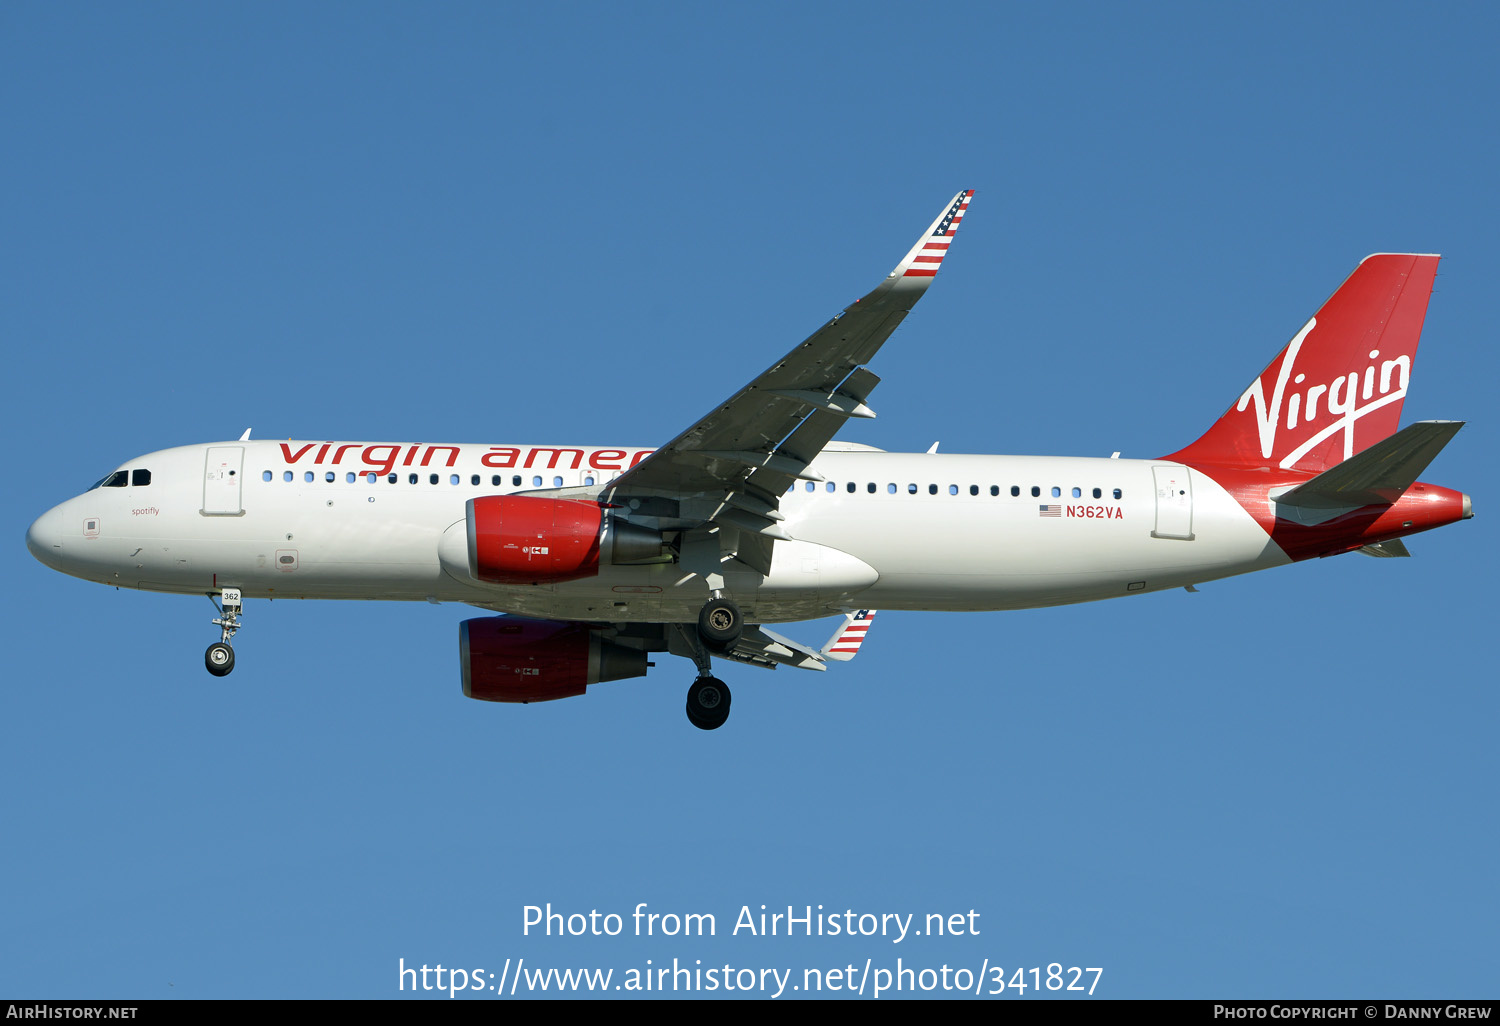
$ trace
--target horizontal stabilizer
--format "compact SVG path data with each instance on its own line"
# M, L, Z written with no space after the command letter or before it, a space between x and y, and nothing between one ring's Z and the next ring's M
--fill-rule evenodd
M1400 539L1390 539L1385 541L1363 546L1357 551L1370 556L1383 558L1402 557L1410 557L1410 552Z
M1276 498L1278 504L1319 509L1357 508L1365 505L1394 503L1414 482L1463 425L1461 421L1425 421L1412 424Z

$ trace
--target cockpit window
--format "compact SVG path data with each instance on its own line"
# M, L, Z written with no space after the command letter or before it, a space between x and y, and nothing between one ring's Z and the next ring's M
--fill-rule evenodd
M131 472L131 483L133 487L145 486L151 484L151 472L146 469L136 469Z
M122 470L115 472L96 483L95 488L102 487L125 487L128 483L128 472Z

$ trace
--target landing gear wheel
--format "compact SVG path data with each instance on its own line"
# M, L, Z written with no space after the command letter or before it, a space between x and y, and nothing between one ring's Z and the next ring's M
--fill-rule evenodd
M705 645L712 650L722 652L727 651L733 647L742 634L743 620L737 605L729 599L719 598L706 603L700 612L698 623L699 634Z
M205 661L206 667L211 674L221 677L228 675L234 667L235 658L232 646L220 641L209 646L205 654Z
M729 687L715 677L698 677L689 688L686 706L687 717L694 726L704 730L715 730L726 722L730 711L731 696Z

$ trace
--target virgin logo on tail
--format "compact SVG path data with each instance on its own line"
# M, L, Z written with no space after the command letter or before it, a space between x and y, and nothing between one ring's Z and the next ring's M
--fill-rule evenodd
M1191 463L1322 472L1396 431L1439 258L1431 255L1379 254L1366 258L1219 420L1198 441L1166 458Z
M1269 462L1277 450L1276 437L1284 399L1286 404L1285 430L1294 432L1300 424L1310 425L1324 414L1338 416L1278 461L1281 468L1290 469L1314 447L1340 430L1344 433L1342 460L1350 458L1355 450L1355 426L1358 419L1391 403L1398 403L1405 397L1410 375L1411 357L1404 353L1380 364L1378 379L1379 398L1375 398L1378 368L1372 362L1362 370L1349 371L1324 384L1315 384L1286 396L1288 382L1301 386L1308 376L1294 372L1296 359L1306 339L1318 323L1314 316L1287 347L1268 406L1264 394L1264 376L1257 378L1241 397L1235 409L1243 413L1253 402L1262 458ZM1368 357L1373 362L1380 356L1380 350L1370 350ZM1399 384L1391 380L1399 369Z

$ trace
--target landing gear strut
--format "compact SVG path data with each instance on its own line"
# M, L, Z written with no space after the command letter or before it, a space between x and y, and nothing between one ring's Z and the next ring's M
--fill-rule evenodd
M228 675L233 669L235 660L234 652L229 643L240 626L240 614L242 610L241 590L236 588L226 588L221 590L219 600L211 592L207 596L221 615L211 622L222 629L221 641L210 645L205 654L206 669L212 674L220 677Z

